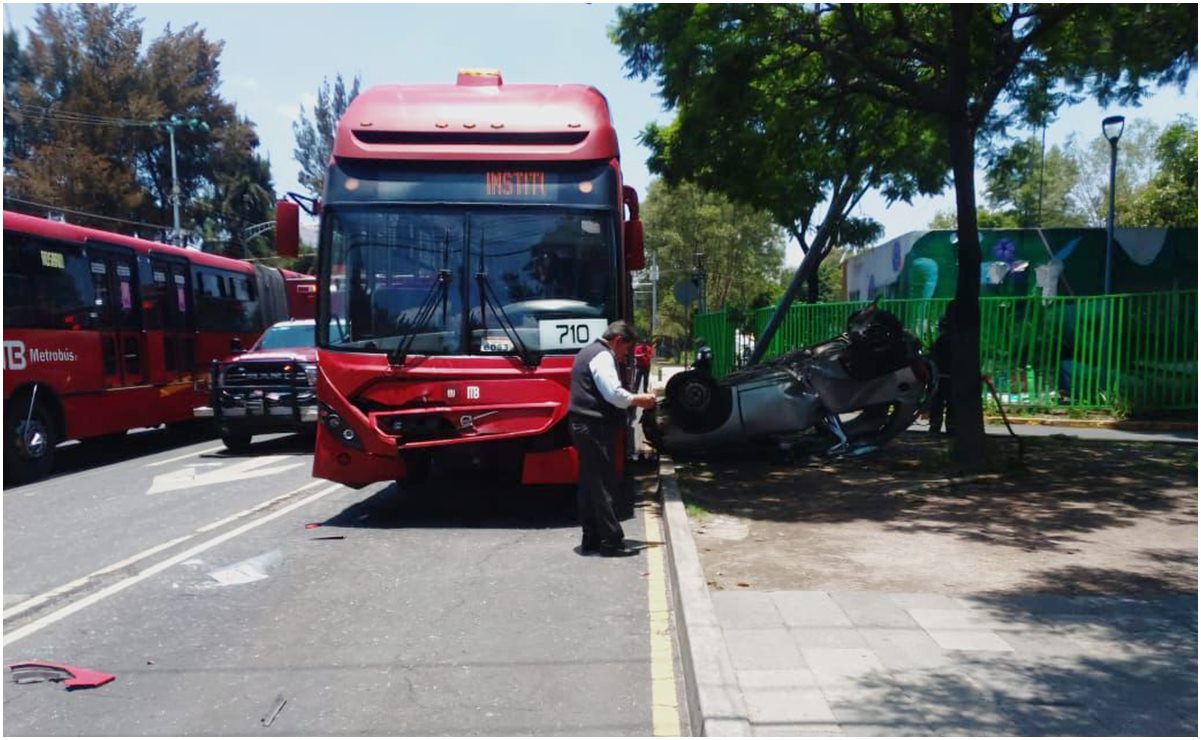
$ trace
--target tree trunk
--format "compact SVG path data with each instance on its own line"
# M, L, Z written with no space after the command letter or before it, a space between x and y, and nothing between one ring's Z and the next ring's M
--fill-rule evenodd
M955 435L953 439L952 458L963 470L980 470L985 462L983 412L981 399L979 290L981 258L974 186L974 154L975 130L966 119L950 122L949 133L958 219L958 266L954 316L952 324L952 391L949 415L954 421Z

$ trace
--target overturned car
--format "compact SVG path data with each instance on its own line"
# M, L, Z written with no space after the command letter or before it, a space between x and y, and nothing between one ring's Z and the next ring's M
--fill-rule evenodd
M922 354L919 340L903 329L896 317L873 304L852 314L844 334L813 346L801 349L716 380L704 370L693 369L670 378L663 402L655 413L643 414L645 436L657 450L677 454L701 453L750 442L781 440L812 429L829 439L824 449L831 454L858 454L875 449L909 427L933 392L937 377L931 362Z

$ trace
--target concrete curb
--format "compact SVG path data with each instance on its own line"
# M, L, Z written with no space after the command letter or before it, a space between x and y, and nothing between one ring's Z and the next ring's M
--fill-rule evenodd
M1074 419L1055 417L1016 417L1010 416L1009 423L1015 426L1023 425L1054 426L1082 428L1111 429L1119 431L1195 431L1198 427L1196 422L1176 421L1127 421L1108 419ZM1005 424L1001 416L986 415L984 417L985 424L996 426Z
M672 571L671 581L673 604L676 613L690 724L696 736L750 736L751 728L742 694L709 591L678 487L673 460L661 454L659 478L664 510L665 532Z

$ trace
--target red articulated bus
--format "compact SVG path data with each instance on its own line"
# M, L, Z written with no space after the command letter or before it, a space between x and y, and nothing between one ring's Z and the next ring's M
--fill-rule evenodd
M319 420L313 475L356 487L380 481L424 478L433 463L440 471L474 465L500 478L530 484L575 482L578 468L566 424L571 363L579 349L599 337L611 321L632 316L631 270L643 267L643 244L635 191L622 183L617 139L605 97L586 85L504 84L498 71L461 71L455 85L379 86L359 94L339 122L321 208L317 317ZM285 222L276 233L295 233Z
M228 354L235 340L249 347L268 324L291 317L313 317L315 310L315 277L117 234L5 211L3 215L4 285L3 307L5 480L28 482L48 474L53 468L55 447L60 441L112 438L132 429L192 420L194 408L207 402L206 388L211 360Z

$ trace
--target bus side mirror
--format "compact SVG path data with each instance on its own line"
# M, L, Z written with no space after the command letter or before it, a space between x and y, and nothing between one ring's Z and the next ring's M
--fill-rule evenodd
M639 216L639 202L636 190L629 186L623 186L623 203L629 210L629 219L625 224L623 237L625 262L627 270L641 270L646 266L643 229Z
M285 257L297 257L299 252L299 206L295 203L281 200L276 203L275 234L275 243L277 255Z
M625 223L625 258L627 270L640 270L644 268L646 263L645 256L643 228L640 220L632 220Z

